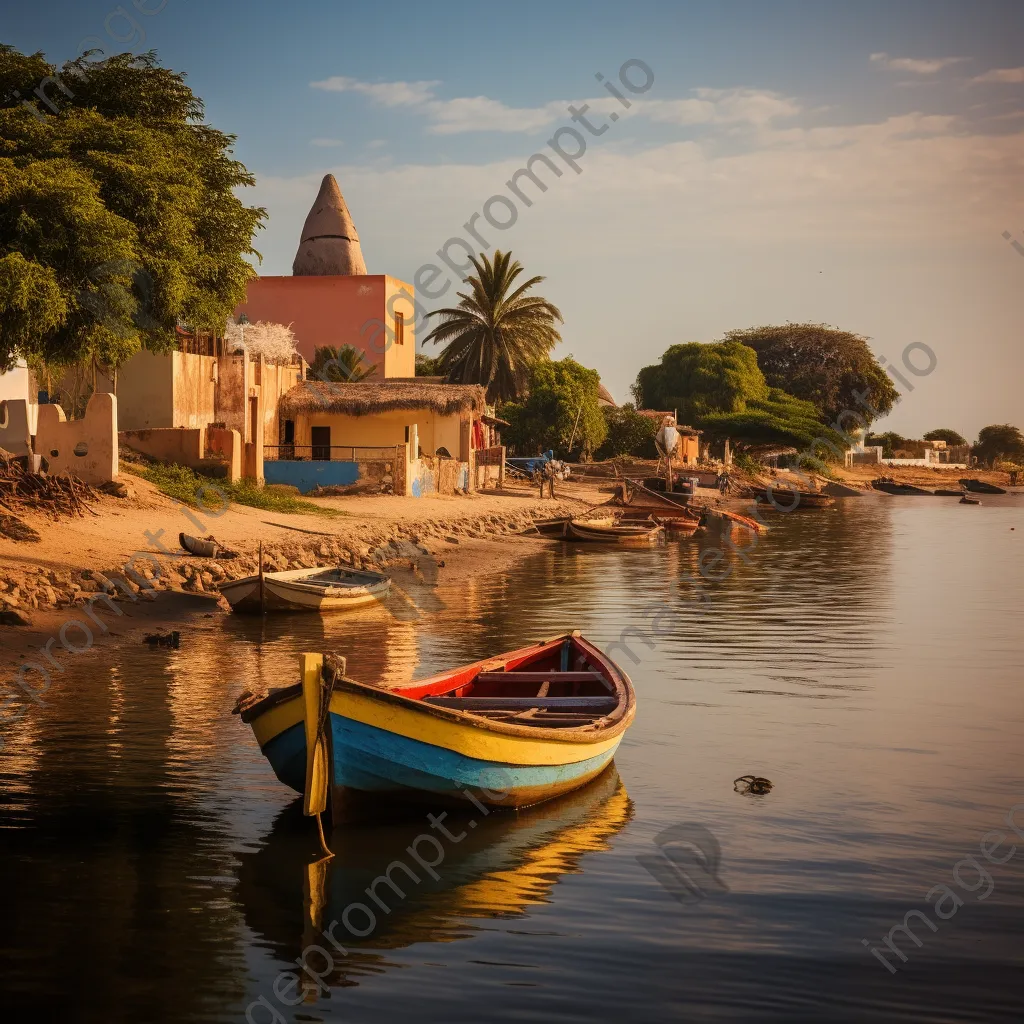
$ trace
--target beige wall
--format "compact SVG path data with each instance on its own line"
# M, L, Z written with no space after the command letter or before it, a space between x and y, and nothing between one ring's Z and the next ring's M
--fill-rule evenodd
M11 454L17 456L27 455L31 453L31 432L29 422L29 406L26 399L0 398L0 447Z
M191 354L176 351L171 354L173 362L173 421L170 426L188 428L199 428L217 420L216 411L219 369L217 357Z
M118 475L117 400L112 394L96 393L89 399L84 418L74 421L67 421L63 409L57 405L39 406L35 451L47 460L49 474L71 473L88 484L101 484L116 479Z
M119 428L125 430L135 430L150 427L174 427L174 397L173 386L174 376L173 353L155 353L144 350L136 354L121 367L118 373L118 400Z
M428 409L404 409L361 416L355 416L333 413L316 413L302 414L296 418L295 444L300 445L311 445L311 426L329 426L331 430L331 444L347 446L392 446L405 443L405 427L415 424L418 430L420 448L428 455L433 455L438 447L445 446L454 458L459 457L460 415L440 416Z

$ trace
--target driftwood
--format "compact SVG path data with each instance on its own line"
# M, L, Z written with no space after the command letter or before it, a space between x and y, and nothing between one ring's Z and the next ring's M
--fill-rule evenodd
M87 503L86 499L96 499L97 495L90 486L71 474L52 475L31 473L28 469L26 457L14 457L0 449L0 504L7 511L13 514L29 510L43 511L54 519L69 516L99 515Z

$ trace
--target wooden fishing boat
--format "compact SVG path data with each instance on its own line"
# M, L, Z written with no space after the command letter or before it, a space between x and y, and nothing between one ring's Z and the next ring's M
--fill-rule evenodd
M344 658L307 654L301 656L302 681L260 698L244 693L235 708L249 725L279 780L303 796L306 814L316 814L330 805L335 821L350 820L363 798L426 801L432 804L520 807L539 803L575 789L597 776L610 762L635 713L635 696L628 676L577 631L390 689L364 684L346 677Z
M830 507L835 504L835 498L817 491L802 491L789 488L784 485L779 485L774 487L758 488L753 490L751 495L759 502L769 504L773 508L783 511L794 511L798 509L817 509Z
M732 511L718 508L710 508L705 511L704 520L708 525L715 526L721 529L731 531L737 528L742 528L757 533L768 533L768 526L754 519Z
M1006 490L993 484L970 478L959 479L959 483L968 491L976 493L993 494L1007 494Z
M281 611L339 611L359 607L382 599L389 591L391 579L382 573L339 567L319 567L257 574L222 583L219 589L235 612Z
M872 481L871 488L890 494L902 496L932 496L932 491L909 484L896 482L890 478L882 477Z
M678 537L692 536L700 526L700 517L689 511L681 508L675 510L658 506L630 505L623 508L619 523L633 525L648 523L662 526L666 532Z
M223 548L212 536L205 538L199 538L180 532L179 537L180 546L191 554L200 557L218 559L232 559L238 556L236 552Z
M583 542L612 543L623 545L646 545L657 541L665 531L662 526L654 522L604 524L590 520L577 520L568 523L568 539Z
M562 539L572 539L569 527L573 520L572 515L534 522L533 528L544 536ZM613 515L585 521L589 524L600 527L609 527L615 525L616 519Z
M962 497L965 492L961 489L956 490L950 489L937 489L932 493L936 496Z

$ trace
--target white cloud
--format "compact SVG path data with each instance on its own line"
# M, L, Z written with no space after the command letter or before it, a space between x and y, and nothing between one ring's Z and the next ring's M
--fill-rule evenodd
M792 117L800 113L802 108L797 101L774 92L742 88L726 89L697 88L694 98L670 100L648 100L639 102L639 112L654 121L683 125L748 123L754 125L764 125L778 118Z
M982 74L972 79L973 83L1024 83L1024 67L1013 68L993 69Z
M366 83L349 77L335 76L319 82L312 82L310 87L326 91L359 93L384 106L408 108L422 113L428 122L427 131L432 134L447 135L469 132L536 133L567 119L570 104L581 110L586 106L589 119L614 112L625 117L627 110L609 95L583 101L553 100L536 107L513 107L487 96L438 98L435 91L438 81ZM742 88L721 89L697 88L689 98L672 100L634 100L628 113L647 117L653 121L683 125L737 124L765 125L778 118L791 117L801 112L801 106L796 100L771 91Z
M318 137L310 140L310 145L320 148L334 148L342 146L343 144L342 140L334 138Z
M377 102L389 107L419 106L432 97L434 88L441 83L437 81L403 81L372 83L364 82L346 76L333 76L324 80L310 83L312 88L330 92L354 92L368 96Z
M883 51L870 54L870 61L891 70L908 72L913 74L928 75L934 74L949 66L964 61L966 57L955 57L924 59L918 59L902 57L892 57Z

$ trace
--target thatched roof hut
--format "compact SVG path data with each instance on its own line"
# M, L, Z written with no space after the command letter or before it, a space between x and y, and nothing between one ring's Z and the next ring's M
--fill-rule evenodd
M356 383L338 383L305 380L299 383L282 396L279 406L280 414L289 418L298 414L321 413L337 413L360 416L402 409L429 409L442 416L471 412L480 415L485 409L485 390L482 386L428 382L412 379L387 379L380 381L363 381Z

